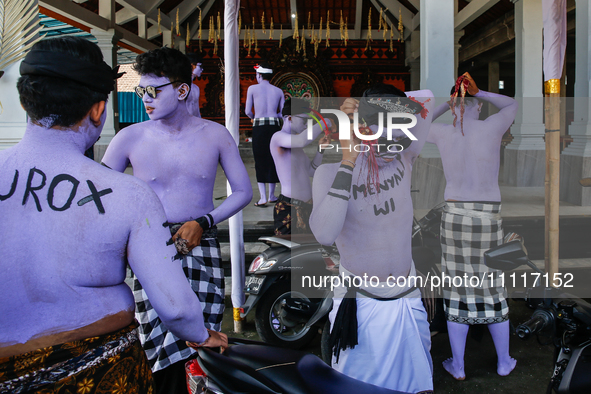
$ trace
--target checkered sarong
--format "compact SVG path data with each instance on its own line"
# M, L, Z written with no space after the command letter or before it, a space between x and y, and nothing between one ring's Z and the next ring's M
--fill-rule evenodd
M189 254L182 257L182 266L185 273L193 290L198 296L203 311L205 327L220 332L224 309L224 273L221 264L221 254L216 228L209 230L203 234L200 245L194 248ZM185 341L181 340L170 332L159 318L149 301L145 292L134 275L132 288L136 304L136 318L140 324L139 329L140 339L153 372L163 369L176 362L190 357L196 351L186 346Z
M253 126L276 125L281 127L283 123L283 119L282 118L270 117L263 117L261 118L255 118L253 121Z
M446 317L448 321L466 324L486 324L502 322L508 320L508 308L505 288L501 286L499 275L501 271L488 268L484 263L483 253L493 247L503 243L502 220L500 216L501 203L461 202L448 202L442 216L441 229L442 261L442 274L452 277L470 278L476 276L480 279L479 286L472 286L464 280L461 286L444 287L443 292ZM491 283L489 273L493 273L493 279Z

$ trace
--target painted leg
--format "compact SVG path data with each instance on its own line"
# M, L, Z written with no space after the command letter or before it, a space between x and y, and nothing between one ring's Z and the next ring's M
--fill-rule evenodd
M452 322L448 321L447 323L449 339L452 352L452 357L444 361L443 364L444 369L452 375L457 380L465 380L464 363L464 357L467 334L469 329L469 325Z
M492 337L498 357L497 372L500 376L508 376L516 366L516 360L509 356L510 327L508 319L507 321L500 323L489 324L488 327Z
M270 203L275 203L277 200L277 196L276 198L275 193L276 183L271 183L267 184L269 187L269 192L267 201Z
M260 198L256 204L254 204L258 206L261 205L261 206L267 203L266 194L266 184L264 183L259 183L261 182L257 183L259 191L260 197Z

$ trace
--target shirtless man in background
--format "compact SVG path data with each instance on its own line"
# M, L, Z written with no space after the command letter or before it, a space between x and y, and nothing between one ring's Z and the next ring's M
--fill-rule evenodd
M281 112L283 108L285 99L282 90L270 84L273 72L267 62L260 65L255 66L257 84L249 86L246 99L245 112L248 117L252 119L253 126L252 137L252 144L257 182L260 196L255 206L264 207L268 203L275 203L277 199L275 192L276 183L279 182L274 162L270 152L270 142L274 133L281 129L282 121Z
M446 182L444 197L447 203L442 216L441 234L442 254L442 272L452 277L483 277L494 271L484 264L483 252L503 242L503 232L501 214L501 196L498 180L502 137L514 121L518 107L517 101L509 97L480 90L470 75L466 72L459 80L465 80L467 93L464 104L464 112L462 117L460 98L440 105L434 110L434 119L446 112L452 104L456 119L455 125L436 123L432 125L427 141L437 145L441 155ZM485 281L484 286L476 287L467 286L444 288L444 305L452 356L443 362L444 368L457 380L465 380L464 357L466 338L470 325L486 324L492 336L498 357L497 374L506 377L515 367L517 361L509 356L509 342L510 330L506 292L498 279L492 287ZM489 102L498 108L499 112L479 121L482 101Z
M27 392L64 390L77 393L79 389L148 393L152 391L152 378L145 355L140 345L134 319L134 301L132 293L124 281L128 263L142 283L162 321L181 339L216 347L228 343L225 334L206 331L199 301L188 285L181 268L173 259L176 249L165 244L171 235L162 224L167 220L162 206L152 190L139 179L112 171L85 157L83 152L97 141L106 119L106 100L115 83L116 73L104 63L100 49L94 44L79 37L63 37L41 41L34 45L21 64L21 77L18 82L20 101L29 118L24 136L18 144L0 153L0 227L4 229L0 244L0 392L16 392L26 387Z
M134 68L142 76L135 92L141 96L150 120L123 128L111 141L103 158L103 164L122 173L130 163L135 176L147 182L158 196L163 204L171 234L179 252L180 262L194 291L200 299L206 326L217 331L221 329L224 307L224 276L216 225L238 212L252 200L252 190L246 169L240 157L236 143L227 129L217 123L193 116L187 110L186 101L191 81L191 68L188 58L179 51L168 48L161 48L138 55ZM138 280L134 279L134 292L138 312L136 317L140 322L141 339L151 364L157 391L172 392L186 388L184 361L195 352L166 328L156 314ZM222 167L233 193L215 209L213 201L213 192L218 164Z
M303 148L314 141L323 130L323 126L319 124L314 125L311 138L307 134L307 121L311 110L308 102L302 99L294 98L285 102L282 112L283 118L283 125L281 130L273 135L270 144L270 150L274 160L281 187L281 193L274 207L274 235L282 235L296 233L309 233L309 218L312 208L312 190L310 178L321 163L324 151L319 149L311 162ZM325 145L331 140L325 135L319 142L319 146ZM327 119L327 126L332 127L331 121Z

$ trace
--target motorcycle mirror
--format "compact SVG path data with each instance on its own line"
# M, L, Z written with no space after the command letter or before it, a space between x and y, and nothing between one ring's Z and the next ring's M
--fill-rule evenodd
M490 249L484 253L485 264L491 268L505 271L509 271L525 264L529 265L529 261L520 241L513 241L495 247Z

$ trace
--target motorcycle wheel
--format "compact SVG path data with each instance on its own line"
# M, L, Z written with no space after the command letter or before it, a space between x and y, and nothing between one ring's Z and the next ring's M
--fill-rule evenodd
M306 327L304 322L299 322L291 321L284 316L282 302L294 295L305 300L310 300L306 296L301 293L291 291L291 285L289 281L281 281L272 285L268 290L257 306L255 316L255 324L257 332L261 339L265 342L274 345L294 349L299 349L310 343L316 334L316 330L312 327Z

